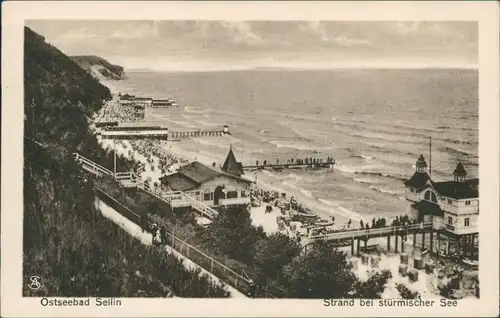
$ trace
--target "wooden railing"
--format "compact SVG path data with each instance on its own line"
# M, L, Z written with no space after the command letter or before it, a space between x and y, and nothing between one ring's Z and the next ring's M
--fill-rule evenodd
M76 161L87 171L99 177L103 175L112 176L120 185L125 187L134 186L155 197L160 200L165 202L172 207L190 207L201 214L201 216L206 217L212 220L218 215L217 211L205 205L196 198L193 191L192 195L179 191L165 192L154 187L149 183L142 181L140 177L131 171L114 173L110 170L103 167L75 152L73 155Z
M324 235L316 235L305 238L301 243L303 245L307 245L315 242L322 241L327 241L345 239L355 239L357 238L368 237L390 235L395 235L403 231L414 232L418 230L428 230L433 228L433 223L426 223L422 225L420 224L414 224L407 226L393 226L377 228L369 229L352 230L335 232Z
M76 162L80 164L82 168L89 172L90 172L96 176L101 177L102 175L106 175L113 176L113 172L111 170L107 169L92 161L82 156L77 153L74 153L73 155Z
M167 239L165 243L173 249L199 266L211 273L222 281L242 292L246 295L250 285L251 279L242 271L241 275L232 269L208 255L166 230ZM113 197L104 190L96 186L96 190L107 200L112 201L114 209L119 213L131 221L139 225L141 224L142 219L140 214L132 210ZM153 224L148 221L149 228Z

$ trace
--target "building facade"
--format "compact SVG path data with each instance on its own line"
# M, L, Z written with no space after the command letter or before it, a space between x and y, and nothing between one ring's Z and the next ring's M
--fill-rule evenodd
M405 185L408 190L407 198L411 203L413 214L421 221L428 222L432 222L435 229L439 230L441 234L445 235L448 241L446 247L449 253L450 247L450 243L455 243L455 250L460 250L461 245L474 249L478 239L479 197L478 188L479 182L479 178L468 179L466 170L461 162L458 163L456 168L453 173L453 180L448 181L434 182L429 175L427 171L427 163L421 154L416 163L416 170L412 177L405 181Z
M250 192L253 181L245 178L216 169L216 168L207 166L199 162L195 161L187 165L180 167L177 172L160 178L163 190L170 191L181 191L190 195L206 205L212 207L217 206L246 205L250 205Z

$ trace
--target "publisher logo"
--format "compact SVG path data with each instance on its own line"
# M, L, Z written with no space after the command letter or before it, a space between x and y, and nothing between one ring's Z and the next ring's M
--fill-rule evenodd
M28 277L27 285L29 289L30 289L33 291L37 291L41 289L42 288L41 277L37 275L32 275Z

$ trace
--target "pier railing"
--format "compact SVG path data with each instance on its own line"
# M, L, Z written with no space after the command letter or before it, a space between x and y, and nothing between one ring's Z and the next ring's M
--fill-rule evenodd
M316 242L323 241L339 240L344 239L353 239L366 237L370 237L390 235L396 235L402 232L414 232L420 230L426 230L433 229L433 222L421 224L414 224L406 226L393 226L377 228L367 229L354 230L342 231L330 233L323 235L316 235L308 237L303 240L301 244L306 245Z

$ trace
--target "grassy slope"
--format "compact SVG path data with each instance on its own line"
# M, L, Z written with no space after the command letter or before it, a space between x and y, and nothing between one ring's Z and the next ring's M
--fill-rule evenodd
M178 260L155 248L146 247L99 214L94 207L94 195L91 182L85 182L70 156L72 152L79 151L101 162L112 160L111 156L99 148L95 137L90 134L87 119L92 113L100 108L103 100L110 98L109 90L100 84L73 61L54 47L47 44L41 36L25 27L25 112L28 116L25 126L25 136L33 137L47 145L46 150L25 138L24 148L24 215L23 270L25 278L36 273L43 278L44 288L36 294L24 287L23 294L27 296L164 296L172 293L181 297L227 297L228 293L205 278L199 278L197 273L186 270ZM32 124L32 100L35 105L35 128ZM121 159L120 164L126 166L126 162Z

